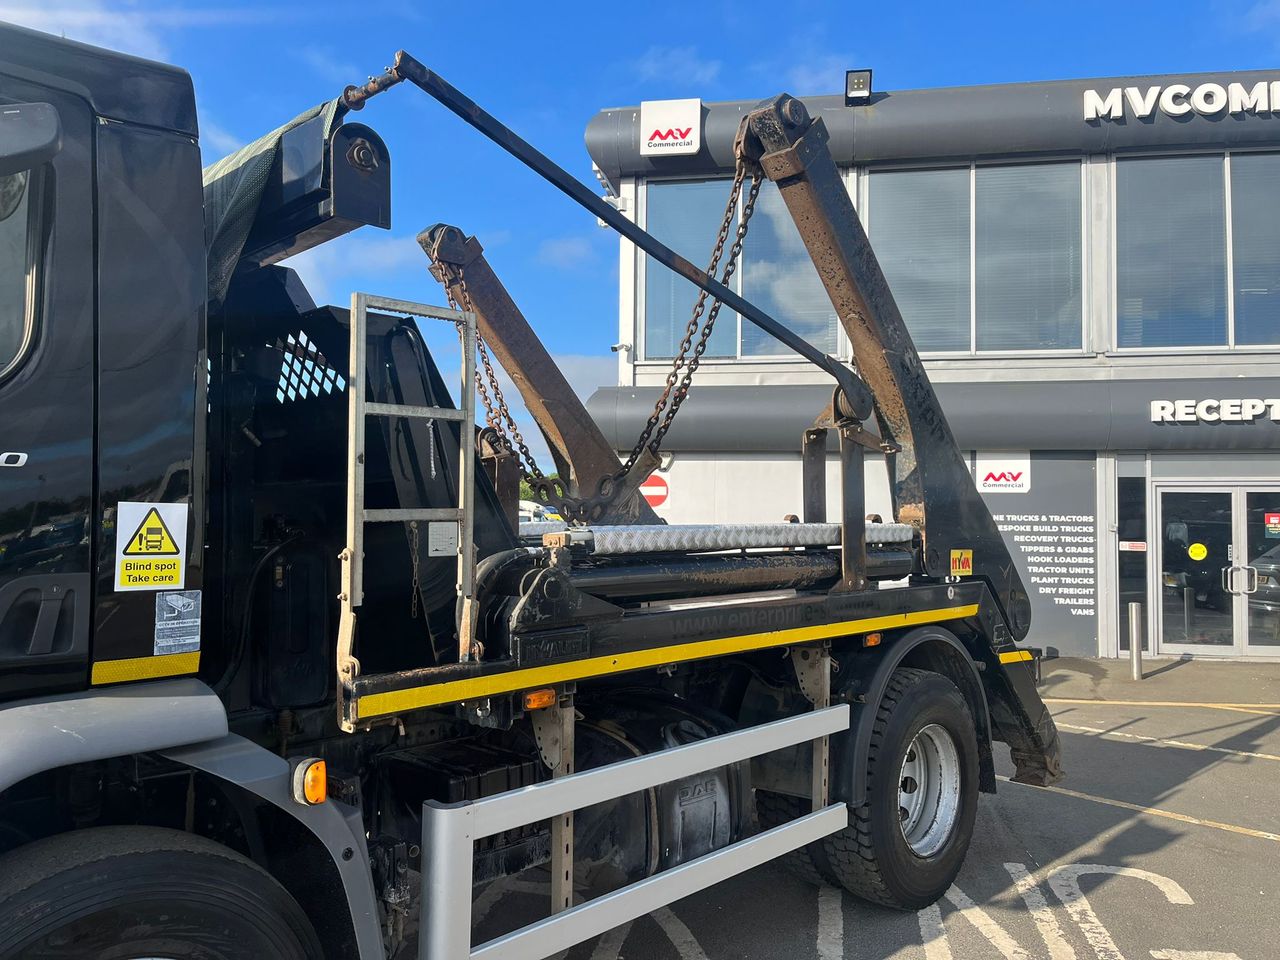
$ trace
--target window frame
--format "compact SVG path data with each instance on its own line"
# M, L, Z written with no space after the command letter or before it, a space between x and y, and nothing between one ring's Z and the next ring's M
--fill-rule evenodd
M4 384L19 372L34 351L42 310L43 299L41 295L47 250L45 225L49 221L47 188L49 164L30 168L27 187L27 265L25 311L21 338L14 356L7 362L0 365L0 384Z
M648 255L632 244L634 259L634 312L635 350L633 364L637 366L670 366L672 358L650 357L648 353L647 300L647 285ZM728 356L706 356L700 365L727 364L740 365L754 363L808 365L810 361L790 350L775 354L744 354L742 349L743 317L735 311L735 352ZM650 185L715 180L723 180L727 189L733 178L705 174L694 176L648 177L636 179L637 224L648 231L648 193ZM834 357L846 361L851 357L852 349L846 332L837 317ZM840 167L840 174L851 199L856 198L856 168ZM732 279L731 288L741 296L745 270L738 268ZM743 200L740 195L736 215L740 218Z
M1237 344L1235 320L1234 235L1232 199L1231 160L1233 155L1256 154L1274 154L1280 157L1280 145L1259 145L1249 147L1192 149L1149 151L1138 150L1113 153L1107 159L1109 187L1110 237L1111 253L1110 262L1111 284L1110 289L1111 331L1108 354L1119 356L1209 354L1220 355L1280 354L1280 342L1273 344ZM1119 282L1118 218L1118 163L1128 160L1193 157L1218 157L1222 159L1225 245L1224 267L1227 336L1225 344L1156 347L1152 346L1120 347L1119 342L1118 296Z
M932 163L886 163L860 168L863 204L859 208L868 236L872 238L874 213L870 187L871 177L878 172L907 172L929 170L968 170L969 178L969 346L968 350L938 351L917 350L921 357L927 359L1008 359L1050 357L1080 357L1091 355L1089 288L1091 280L1090 207L1087 155L1066 155L999 158L969 162L940 161ZM1081 277L1080 282L1080 342L1079 347L983 350L978 349L976 217L977 173L978 168L1002 168L1018 166L1041 166L1074 164L1078 167L1080 190Z

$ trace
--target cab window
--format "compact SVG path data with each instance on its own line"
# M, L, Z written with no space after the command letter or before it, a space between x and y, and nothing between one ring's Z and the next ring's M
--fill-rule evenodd
M37 262L36 224L38 205L33 198L38 177L28 170L0 178L0 378L16 367L31 340L34 323Z

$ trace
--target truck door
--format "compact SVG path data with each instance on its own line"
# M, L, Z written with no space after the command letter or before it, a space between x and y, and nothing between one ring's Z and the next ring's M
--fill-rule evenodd
M87 686L90 615L90 512L93 501L94 349L92 118L88 105L76 97L0 73L0 111L9 103L48 103L58 111L63 145L50 161L0 179L0 701Z

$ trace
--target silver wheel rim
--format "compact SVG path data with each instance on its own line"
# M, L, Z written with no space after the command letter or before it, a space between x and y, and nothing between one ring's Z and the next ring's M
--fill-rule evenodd
M944 845L952 833L959 809L960 787L960 763L954 740L946 730L937 724L929 724L920 730L907 748L899 778L898 813L901 830L908 845L917 856L926 857L933 855Z

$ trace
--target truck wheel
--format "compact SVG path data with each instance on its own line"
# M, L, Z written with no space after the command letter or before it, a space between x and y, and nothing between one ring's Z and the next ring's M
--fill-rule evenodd
M113 960L142 957L172 960L321 960L323 954L313 928L299 905L275 879L246 858L204 838L161 828L107 827L68 833L24 846L0 858L0 960L38 957L42 960Z
M783 824L812 812L812 803L810 799L762 790L756 790L757 811L761 829L766 830ZM810 849L807 845L783 855L777 862L798 878L814 885L826 885L827 881L814 862Z
M958 875L971 840L977 808L978 756L975 725L965 697L951 681L938 673L903 667L894 672L875 716L867 764L866 803L851 810L850 826L822 841L826 871L843 887L858 897L892 908L918 910L938 900Z

